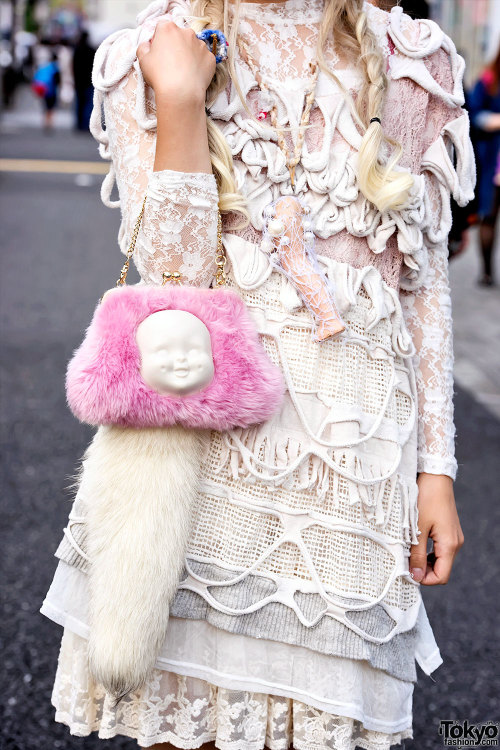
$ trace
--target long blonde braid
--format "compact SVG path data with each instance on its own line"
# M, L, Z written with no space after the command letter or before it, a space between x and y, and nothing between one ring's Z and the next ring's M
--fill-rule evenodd
M389 209L402 209L408 202L408 193L413 184L413 178L407 172L395 171L394 167L401 156L402 147L391 139L385 138L381 124L376 122L369 123L372 117L381 117L385 91L387 87L387 80L384 69L385 61L374 34L369 28L365 13L360 13L356 25L356 37L359 43L361 54L360 59L366 70L366 114L367 128L363 137L359 153L359 179L362 192L381 211ZM389 142L394 148L394 152L385 165L380 164L379 157L384 141ZM360 107L364 105L364 90L359 98Z
M384 57L374 34L368 25L366 14L363 10L363 0L325 0L325 11L318 38L318 61L323 71L337 82L348 102L355 120L363 133L359 154L359 183L361 192L381 211L404 208L408 202L408 192L413 184L413 178L407 173L393 170L402 153L401 146L391 139L384 136L383 128L379 122L369 122L374 117L381 118L385 92L387 88ZM355 102L335 74L329 69L324 56L325 43L332 31L336 50L352 61L359 59L364 75L363 84ZM380 162L381 149L387 143L394 147L394 152L385 165Z

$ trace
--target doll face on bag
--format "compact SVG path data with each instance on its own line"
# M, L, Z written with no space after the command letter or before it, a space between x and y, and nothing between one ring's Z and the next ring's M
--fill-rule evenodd
M136 334L136 340L141 357L141 375L145 383L160 394L183 395L201 390L213 380L214 368L210 334L204 323L197 317L189 312L178 310L163 310L150 315L139 324Z

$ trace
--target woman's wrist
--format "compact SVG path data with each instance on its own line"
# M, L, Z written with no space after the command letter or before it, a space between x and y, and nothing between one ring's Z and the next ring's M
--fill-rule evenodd
M410 573L415 582L427 585L443 584L448 582L455 555L463 544L464 538L457 512L453 488L453 480L449 475L420 473L418 477L418 526L420 533L417 544L412 545L410 560ZM432 553L427 552L428 538L432 538L433 546Z
M204 99L196 100L192 98L182 101L160 95L156 101L157 127L156 150L154 166L154 172L169 169L186 172L199 172L212 173L212 168L208 143L207 128Z
M418 477L418 481L440 481L443 483L453 484L453 478L446 474L437 474L426 472L419 472Z
M164 86L154 89L157 114L175 111L181 109L188 112L190 111L194 113L205 110L205 104L206 92L200 89L193 90L184 88L168 86Z

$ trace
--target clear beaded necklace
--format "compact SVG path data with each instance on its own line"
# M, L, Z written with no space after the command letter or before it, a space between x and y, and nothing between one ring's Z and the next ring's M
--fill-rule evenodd
M319 73L319 67L318 62L309 63L311 75L307 88L308 90L303 107L297 139L292 155L286 142L283 129L278 122L277 104L273 103L269 112L272 126L276 129L278 145L285 157L285 161L289 171L292 188L295 189L295 169L300 160L306 130L309 123L311 110L314 100L317 81ZM271 99L270 88L263 78L252 57L247 43L239 36L237 42L243 58L249 66L261 91L265 91ZM259 115L259 119L265 119L266 113L262 111Z

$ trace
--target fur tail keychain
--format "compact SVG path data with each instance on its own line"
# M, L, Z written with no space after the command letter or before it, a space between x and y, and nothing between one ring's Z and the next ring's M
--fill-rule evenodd
M155 663L167 630L170 604L176 592L183 566L190 532L192 512L198 489L200 460L208 431L250 426L270 418L280 406L285 387L281 370L269 359L245 303L233 290L223 288L225 259L219 213L216 289L204 289L176 283L160 286L124 285L144 209L144 202L117 286L104 294L96 308L83 341L67 365L66 390L68 405L79 420L99 428L84 455L76 482L85 507L89 562L89 665L92 676L119 702L125 695L143 685ZM164 279L180 281L178 273L164 274Z

